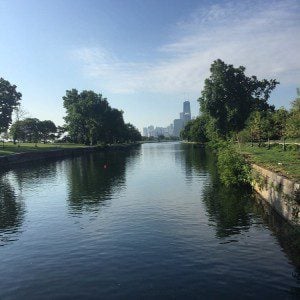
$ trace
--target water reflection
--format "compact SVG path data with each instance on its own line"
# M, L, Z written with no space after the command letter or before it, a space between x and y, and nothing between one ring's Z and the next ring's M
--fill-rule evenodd
M0 246L4 246L8 243L16 240L22 224L24 217L24 204L18 195L10 182L8 176L0 175Z
M298 229L292 227L280 216L272 209L270 205L261 198L250 189L242 188L244 189L227 188L220 183L216 166L216 161L215 156L204 148L185 147L185 151L181 153L184 157L187 174L191 174L192 170L198 174L208 171L211 178L203 188L202 193L202 200L205 206L211 225L215 227L216 236L221 239L240 234L246 231L255 224L257 226L262 223L272 231L282 249L296 268L293 275L300 283L300 233ZM229 240L225 239L224 242L229 242L236 241L233 239ZM292 292L299 294L299 289Z
M180 152L177 155L185 165L186 175L186 179L193 178L193 173L200 176L209 174L209 178L206 179L202 191L202 201L204 202L209 219L211 225L215 227L216 231L216 237L221 238L228 237L232 235L238 234L242 231L248 230L251 224L251 217L249 205L249 199L251 196L251 191L225 188L219 181L216 165L216 159L212 152L204 147L193 145L183 145L180 146L184 151Z
M111 198L112 193L119 193L126 188L126 167L128 163L131 163L131 159L137 155L138 151L131 151L121 151L101 153L74 158L74 160L69 162L68 171L68 200L71 213L75 214L79 214L83 211L98 211L101 206L105 205L105 201Z
M299 229L293 227L289 224L270 207L259 195L253 195L252 210L255 215L261 218L263 222L272 232L277 239L284 251L292 261L298 270L298 278L300 282L300 234Z

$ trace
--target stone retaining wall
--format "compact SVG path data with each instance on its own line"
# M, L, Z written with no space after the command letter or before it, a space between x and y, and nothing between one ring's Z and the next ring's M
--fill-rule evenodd
M252 164L252 174L253 176L252 185L256 192L264 199L282 216L289 222L294 225L300 225L300 184L291 180L290 180L283 176L271 171L254 164Z

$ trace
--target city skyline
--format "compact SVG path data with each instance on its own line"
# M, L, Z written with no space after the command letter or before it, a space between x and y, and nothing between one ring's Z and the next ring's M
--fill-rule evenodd
M272 93L269 102L277 107L283 106L288 108L290 102L296 97L295 88L299 86L300 70L300 41L298 37L300 29L300 3L296 0L278 1L200 1L195 0L185 1L178 0L144 1L129 0L75 1L36 1L0 0L0 57L1 77L16 85L23 96L21 103L25 110L33 117L52 120L58 125L62 125L65 114L62 98L68 89L93 90L107 98L111 106L123 110L125 121L133 124L141 130L145 124L156 124L163 127L166 120L171 120L181 107L181 99L189 98L193 112L200 110L197 100L200 96L204 81L209 75L209 68L213 61L219 58L229 64L246 66L246 75L256 75L260 79L276 79L281 83Z
M178 137L180 136L180 132L188 122L192 120L191 109L189 100L185 100L183 103L183 107L182 112L179 113L179 119L175 118L171 124L165 127L162 127L151 125L147 127L143 127L142 135L146 137L157 137L161 135L169 137L174 136L174 137Z

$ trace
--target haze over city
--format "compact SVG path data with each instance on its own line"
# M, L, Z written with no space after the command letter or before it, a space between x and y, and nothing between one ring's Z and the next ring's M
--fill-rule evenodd
M1 76L18 86L23 95L22 106L33 116L42 119L50 119L59 124L63 124L64 109L62 103L62 97L67 89L75 88L79 90L90 89L107 97L112 106L124 110L124 119L134 124L140 129L151 124L164 127L171 123L182 109L182 103L186 100L190 100L192 115L197 115L199 110L197 99L200 95L205 78L209 76L209 67L214 60L219 58L230 64L245 66L247 75L256 75L260 78L277 79L281 83L271 95L270 103L280 106L288 107L290 101L295 98L300 76L300 42L299 38L300 24L300 2L295 0L281 1L183 1L179 0L165 1L47 1L6 1L0 0L0 62Z

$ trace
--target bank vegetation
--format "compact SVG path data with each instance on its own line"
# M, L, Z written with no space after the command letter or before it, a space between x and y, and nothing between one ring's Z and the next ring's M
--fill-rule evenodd
M254 161L276 170L280 169L283 174L294 179L299 179L300 170L299 155L300 125L300 97L292 101L290 111L283 107L277 109L268 103L269 98L271 93L279 83L274 79L264 79L260 80L255 76L246 76L244 66L236 67L226 63L219 59L213 62L210 69L210 77L205 80L204 87L199 100L201 115L187 124L181 133L181 138L187 141L205 143L213 149L217 154L220 177L224 185L235 185L246 184L251 181L250 162Z

